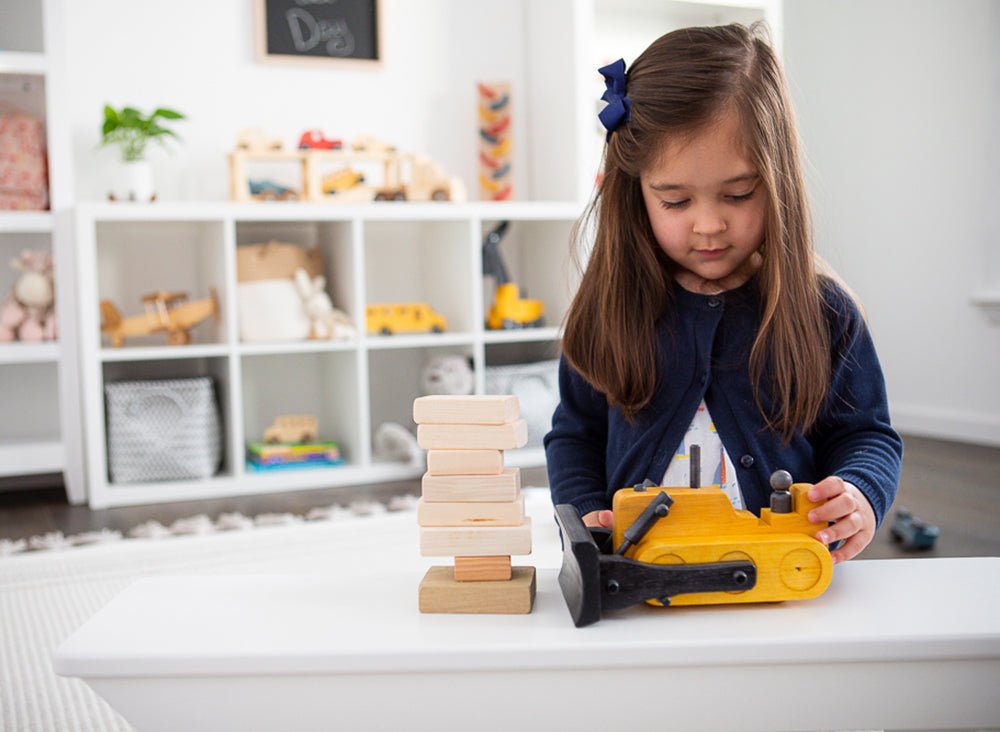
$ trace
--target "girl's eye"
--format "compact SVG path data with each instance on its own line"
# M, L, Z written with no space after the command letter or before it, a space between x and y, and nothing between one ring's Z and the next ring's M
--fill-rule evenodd
M732 202L737 203L746 201L751 199L755 192L756 188L744 194L739 194L726 196L726 198Z
M686 199L679 201L661 201L662 207L666 209L676 209L681 208L687 204L690 199Z

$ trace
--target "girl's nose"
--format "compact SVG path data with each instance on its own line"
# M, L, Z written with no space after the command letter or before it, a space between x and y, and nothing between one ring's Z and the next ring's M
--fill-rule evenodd
M725 219L716 211L712 209L703 209L698 213L694 223L693 230L695 234L706 236L717 235L726 231L727 227Z

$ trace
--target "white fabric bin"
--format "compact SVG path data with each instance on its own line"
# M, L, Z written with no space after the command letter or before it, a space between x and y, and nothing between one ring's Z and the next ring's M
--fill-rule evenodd
M109 470L111 483L127 483L207 478L218 472L222 456L222 429L213 380L208 377L170 380L128 381L106 384Z

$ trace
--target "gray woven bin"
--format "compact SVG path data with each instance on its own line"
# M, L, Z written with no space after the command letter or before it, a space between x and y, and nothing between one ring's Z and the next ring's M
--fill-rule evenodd
M119 382L106 385L109 471L111 483L124 483L206 478L211 477L218 471L222 455L222 430L213 381L207 377L187 379Z

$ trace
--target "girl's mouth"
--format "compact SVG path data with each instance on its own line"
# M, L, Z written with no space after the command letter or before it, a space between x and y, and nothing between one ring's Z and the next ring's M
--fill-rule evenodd
M716 249L709 249L695 250L696 256L706 259L716 259L722 256L727 251L726 248L718 248Z

